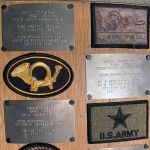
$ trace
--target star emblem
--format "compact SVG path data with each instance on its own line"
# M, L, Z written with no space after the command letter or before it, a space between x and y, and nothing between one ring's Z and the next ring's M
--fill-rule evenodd
M121 107L120 106L116 115L108 115L108 117L112 119L114 122L115 120L113 128L114 129L120 125L126 128L127 128L126 121L127 120L130 115L131 117L131 114L123 114Z

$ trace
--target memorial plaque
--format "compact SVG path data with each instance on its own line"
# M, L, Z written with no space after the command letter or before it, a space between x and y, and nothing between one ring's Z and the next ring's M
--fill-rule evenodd
M150 73L150 55L142 54L92 54L86 56L86 76L87 90L87 94L89 99L103 99L116 98L137 97L148 95L150 94L150 79L149 81Z
M109 4L93 3L91 4L92 18L92 46L93 48L102 47L106 48L106 47L127 48L148 48L149 46L149 30L148 7L144 6L123 5L121 4Z
M24 50L73 50L74 48L74 8L73 4L47 4L45 3L41 4L37 3L39 4L24 4L6 5L2 5L2 41L3 47L1 48L5 51L10 51L17 50L15 51Z
M10 61L5 68L3 74L4 80L8 87L15 92L21 95L29 97L38 97L36 98L43 97L48 97L56 95L66 90L71 84L73 80L73 73L72 69L69 64L68 64L63 60L55 56L43 53L30 53L28 54L22 55Z
M101 143L117 142L134 140L143 139L147 139L148 137L148 109L149 111L148 105L148 101L133 101L106 103L94 103L88 104L88 109L87 107L88 113L88 119L87 117L88 123L88 141L90 144Z
M56 147L52 145L45 143L34 143L26 145L19 149L20 150L61 150Z
M21 101L14 101L10 100L12 101L5 101L4 109L5 121L6 141L9 143L25 143L40 142L53 143L72 142L75 140L74 135L74 102L72 99L71 101L67 100L39 100L33 101L35 100Z
M92 150L148 150L148 145L144 144L146 145L141 145L127 146L122 147L108 148L99 148L89 149Z

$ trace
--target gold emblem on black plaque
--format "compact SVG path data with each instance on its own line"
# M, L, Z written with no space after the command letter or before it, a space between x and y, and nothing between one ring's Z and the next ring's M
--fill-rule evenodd
M38 53L31 53L29 54L23 55L14 59L10 62L9 62L4 71L4 79L9 88L18 93L22 95L32 97L46 97L53 96L62 92L70 86L72 82L73 78L73 72L71 68L66 62L59 58L55 56L46 54Z

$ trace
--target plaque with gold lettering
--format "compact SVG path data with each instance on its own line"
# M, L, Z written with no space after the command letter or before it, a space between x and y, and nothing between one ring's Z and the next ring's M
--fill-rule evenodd
M72 142L75 140L74 133L74 105L76 103L72 100L38 100L18 101L12 100L10 101L5 101L4 109L5 121L6 141L9 143L23 143L40 142L44 142L48 143L51 142L57 143L68 142Z
M48 97L56 95L66 90L71 84L73 80L73 73L72 69L69 64L68 64L63 60L60 58L56 57L56 56L43 53L30 53L28 54L22 55L11 60L6 66L3 74L4 80L8 87L15 92L24 96L31 97L38 97L36 98L43 97Z
M102 99L117 98L138 97L143 96L150 95L150 79L149 81L150 73L150 55L142 54L91 54L86 56L86 75L87 93L88 99Z
M120 48L148 48L149 46L149 30L148 7L144 6L125 5L121 4L110 4L104 3L106 4L96 3L92 3L91 5L92 33L92 47L95 48L101 47L105 48L109 47Z
M43 3L44 4L37 3L39 4L35 4L31 3L33 4L22 4L6 5L2 5L1 10L2 8L2 41L3 47L2 45L2 50L7 51L18 51L22 50L22 51L26 50L30 51L31 50L73 50L75 45L74 44L74 5L72 4L53 4L47 3L49 4Z

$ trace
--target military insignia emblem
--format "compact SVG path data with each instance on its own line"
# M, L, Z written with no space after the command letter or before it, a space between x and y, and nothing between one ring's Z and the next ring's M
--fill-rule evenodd
M26 145L19 149L20 150L61 150L56 147L52 145L44 143L34 143Z
M88 141L90 144L99 143L117 142L122 141L136 140L140 139L144 139L148 138L148 101L132 101L128 102L113 102L115 103L88 104Z
M70 66L63 60L55 56L47 54L37 53L28 53L30 54L23 55L14 59L8 63L9 64L5 67L3 75L5 83L7 84L10 89L19 94L30 97L48 97L56 95L62 92L68 88L71 84L73 80L73 72Z
M125 4L109 4L105 3L105 4L96 3L92 3L91 6L91 10L92 30L92 47L94 48L103 47L105 48L109 47L120 48L148 48L149 46L149 32L148 13L149 8L145 6L123 5Z

